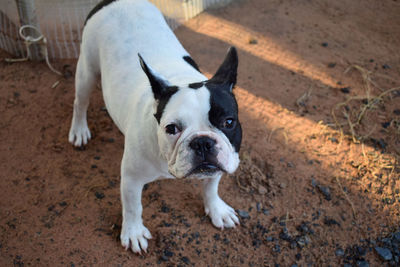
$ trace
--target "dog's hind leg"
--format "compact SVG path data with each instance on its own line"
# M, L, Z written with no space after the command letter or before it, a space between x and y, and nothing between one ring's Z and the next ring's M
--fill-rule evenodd
M71 126L69 134L69 142L76 146L86 145L91 138L91 134L87 124L87 111L89 104L89 100L90 94L93 89L96 79L96 75L93 69L87 59L82 53L79 58L76 71L75 82L75 96L73 112L73 116Z

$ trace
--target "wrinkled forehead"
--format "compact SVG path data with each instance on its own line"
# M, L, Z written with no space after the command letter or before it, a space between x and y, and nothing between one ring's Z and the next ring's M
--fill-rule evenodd
M204 85L203 87L196 89L185 87L179 87L178 91L170 98L166 106L161 119L161 124L167 124L173 122L178 122L178 120L183 123L193 122L202 123L208 123L208 114L210 110L210 92Z

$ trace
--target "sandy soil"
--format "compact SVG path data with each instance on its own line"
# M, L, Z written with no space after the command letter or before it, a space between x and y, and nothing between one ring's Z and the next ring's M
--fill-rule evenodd
M206 74L212 74L221 62L228 47L234 45L238 48L240 61L238 83L235 93L238 99L244 134L240 167L235 175L224 177L219 190L222 197L241 214L241 226L231 230L216 230L204 214L199 183L195 181L161 181L149 184L143 194L144 222L153 235L147 254L140 256L123 250L118 239L121 222L121 208L119 190L120 165L123 149L123 137L106 113L100 90L94 92L88 116L94 139L83 149L74 149L67 141L73 102L75 61L56 62L56 66L67 74L61 79L41 63L0 63L0 193L0 266L187 266L292 266L332 266L348 264L358 266L399 265L399 241L393 233L399 231L400 177L399 159L400 153L400 56L400 3L396 1L309 0L305 1L249 0L235 2L226 7L206 12L176 30L177 36ZM387 248L393 258L385 260L375 247ZM10 55L0 52L1 59Z

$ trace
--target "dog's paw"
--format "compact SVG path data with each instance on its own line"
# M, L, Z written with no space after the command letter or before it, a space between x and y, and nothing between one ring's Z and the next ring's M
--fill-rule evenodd
M239 220L234 209L228 205L221 199L218 197L216 200L208 202L205 207L205 210L206 214L210 216L212 222L215 227L223 229L224 228L231 228L236 226L234 225L240 225Z
M69 135L69 142L75 146L79 147L83 145L86 145L91 138L91 134L89 129L87 125L87 123L80 123L82 124L73 123L70 130Z
M141 224L129 224L125 226L123 225L120 237L122 246L127 250L130 248L134 253L138 253L141 254L141 251L147 252L147 250L148 244L147 239L151 239L152 237L149 231L144 225L140 223Z

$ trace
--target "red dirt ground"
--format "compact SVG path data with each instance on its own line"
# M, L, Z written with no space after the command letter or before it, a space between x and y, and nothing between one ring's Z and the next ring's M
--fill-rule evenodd
M143 194L144 222L153 235L147 254L139 256L122 249L118 239L121 221L121 209L119 189L120 165L123 149L123 137L105 111L100 89L94 92L88 115L90 127L94 137L84 149L74 149L67 140L71 117L74 92L74 77L69 75L61 79L41 63L0 63L0 193L0 266L190 266L292 266L334 266L348 264L366 266L396 265L394 248L392 261L383 261L373 249L385 237L398 230L400 198L400 91L396 89L400 84L400 2L385 0L336 0L279 1L248 0L235 2L225 7L205 12L176 30L178 37L206 75L215 72L229 46L234 45L238 48L240 61L238 83L235 93L238 99L244 136L241 152L241 166L235 175L223 178L219 191L224 200L238 210L248 212L250 218L241 218L241 226L231 230L216 230L204 214L199 183L195 181L161 181L149 184ZM55 62L57 69L75 70L76 60ZM0 51L0 59L10 56Z

